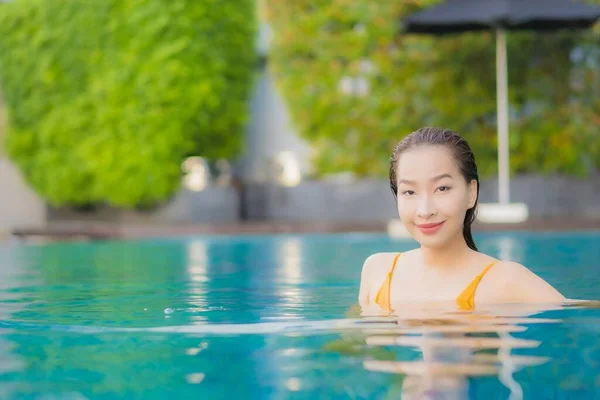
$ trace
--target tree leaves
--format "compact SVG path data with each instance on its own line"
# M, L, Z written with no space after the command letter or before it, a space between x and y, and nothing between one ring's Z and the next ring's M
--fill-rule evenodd
M248 101L255 65L254 45L256 29L254 1L248 0L236 1L236 8L217 0L179 0L167 2L160 0L107 0L99 2L72 0L49 1L39 0L21 0L0 5L0 82L8 112L9 128L6 138L6 150L35 189L53 205L73 205L106 203L117 206L136 207L164 201L180 188L180 161L192 154L214 159L235 157L241 150Z
M274 29L270 65L289 108L297 130L314 148L314 164L316 176L340 172L351 172L359 176L381 176L387 173L389 156L395 144L412 131L424 125L442 126L456 130L468 140L477 155L479 171L485 177L497 172L495 41L492 31L437 37L400 34L401 19L418 8L434 4L438 0L392 1L365 1L269 0L268 5L269 21ZM511 172L528 172L585 174L600 166L600 107L600 73L600 23L594 31L553 33L509 32L508 38L509 86L511 121ZM366 90L356 91L358 80ZM364 69L365 62L372 64L374 69Z

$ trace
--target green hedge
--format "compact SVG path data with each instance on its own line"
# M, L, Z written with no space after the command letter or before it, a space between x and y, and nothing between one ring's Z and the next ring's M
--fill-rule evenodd
M169 198L181 185L181 162L187 155L199 155L212 159L236 157L241 149L248 99L255 67L255 5L253 0L222 1L218 0L114 0L92 1L70 0L16 0L0 5L0 84L8 110L8 132L5 139L6 150L35 189L53 205L83 205L104 203L116 206L141 206L155 204Z
M476 153L482 176L489 176L497 172L495 65L495 40L493 34L484 32L440 38L400 34L401 18L437 0L397 0L381 1L365 0L325 2L318 0L269 0L268 17L275 32L269 62L289 107L295 126L314 148L314 164L317 175L347 171L363 176L381 176L386 174L391 148L405 135L423 125L438 125L456 129L469 140ZM511 172L532 172L584 174L600 167L600 76L598 46L600 30L586 32L549 34L509 33L509 70L511 106ZM341 79L345 77L364 77L370 88L367 95L346 95L340 92ZM577 45L583 58L570 60Z

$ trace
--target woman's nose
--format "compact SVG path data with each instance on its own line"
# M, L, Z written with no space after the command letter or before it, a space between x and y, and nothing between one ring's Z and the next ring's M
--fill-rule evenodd
M419 201L419 205L417 210L417 214L419 218L426 219L436 214L435 205L431 198L428 196L423 196Z

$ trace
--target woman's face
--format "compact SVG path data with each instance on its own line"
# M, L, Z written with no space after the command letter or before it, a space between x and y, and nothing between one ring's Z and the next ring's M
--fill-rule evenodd
M449 149L443 146L435 145L422 145L406 151L400 155L396 168L397 184L398 189L397 200L399 215L405 226L412 236L424 247L437 248L443 247L462 234L463 224L466 212L475 205L477 190L476 181L467 183Z

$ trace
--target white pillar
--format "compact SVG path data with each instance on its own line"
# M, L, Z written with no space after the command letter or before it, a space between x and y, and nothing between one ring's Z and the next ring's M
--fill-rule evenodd
M496 50L497 92L497 109L498 171L498 185L499 203L504 204L508 204L510 200L509 163L509 134L508 129L509 125L508 104L508 87L507 64L507 58L506 35L504 30L498 29L496 35Z

